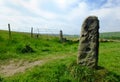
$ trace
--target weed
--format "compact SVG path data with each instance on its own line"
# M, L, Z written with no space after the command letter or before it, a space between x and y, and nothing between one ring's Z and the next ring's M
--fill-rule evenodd
M24 47L20 45L19 45L16 50L21 53L30 53L35 52L31 46L29 45L25 45Z
M0 75L0 82L3 82L3 79Z

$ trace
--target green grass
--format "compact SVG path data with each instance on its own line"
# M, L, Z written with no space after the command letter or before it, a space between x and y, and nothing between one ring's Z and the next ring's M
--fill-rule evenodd
M4 77L2 74L0 77L0 82L119 82L120 74L120 61L119 63L120 55L120 50L119 52L120 43L118 42L112 42L100 43L99 54L99 70L88 69L87 67L82 67L77 65L76 62L78 51L78 43L73 41L61 43L59 40L59 37L55 36L40 35L39 38L31 38L29 33L22 33L12 32L12 38L13 39L9 40L8 33L7 31L0 31L0 65L2 65L8 63L8 61L15 60L20 61L18 60L33 61L43 59L51 57L57 57L55 56L62 57L62 56L65 58L59 59L55 59L41 66L36 66L33 68L28 70L24 73L22 73L16 74L10 77ZM26 48L25 45L29 45L34 51L35 52L21 52L21 50Z
M89 69L86 67L81 67L76 65L75 62L75 56L71 56L73 57L67 57L63 59L57 60L57 59L50 63L48 63L42 66L37 66L32 69L29 70L24 73L18 74L17 74L14 76L6 78L3 78L3 82L14 82L12 81L17 82L119 82L120 79L119 78L120 76L113 72L111 72L105 69L106 68L102 69L104 68L97 70Z
M104 68L111 70L109 71L114 71L115 73L120 75L120 69L119 71L120 67L120 61L119 63L120 55L120 43L116 42L110 42L106 43L101 43L100 46L99 62L100 66L106 67Z
M68 45L72 43L68 42L70 43L60 43L59 38L60 37L49 36L49 37L45 35L42 35L38 38L31 38L30 35L31 34L21 33L12 32L12 38L10 41L9 39L7 31L0 31L1 35L0 36L0 54L1 52L0 56L0 60L12 59L16 58L14 59L18 58L16 59L23 58L21 59L25 58L30 59L32 58L32 60L34 55L34 58L38 58L38 57L47 55L51 54L64 53L65 51L68 52L75 51L76 47L77 49L76 45L78 44ZM26 45L28 45L36 52L30 53L21 53L21 50L25 48ZM65 46L67 47L64 47Z

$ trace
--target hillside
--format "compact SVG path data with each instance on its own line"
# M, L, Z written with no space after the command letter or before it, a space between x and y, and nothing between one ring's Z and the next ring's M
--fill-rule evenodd
M100 43L99 56L99 68L100 69L96 70L89 69L85 67L81 67L76 64L76 62L78 51L78 45L79 43L73 40L77 37L70 37L66 38L71 40L70 41L62 42L61 43L58 36L46 35L41 35L37 38L35 34L33 38L32 39L30 34L28 33L24 33L12 32L12 37L13 38L9 39L7 31L0 31L0 82L49 82L79 82L83 81L88 82L119 82L120 74L120 65L119 61L120 57L120 47L119 49L120 43L118 42L112 42Z
M107 39L113 39L120 40L120 32L106 32L104 33L100 33L100 38Z

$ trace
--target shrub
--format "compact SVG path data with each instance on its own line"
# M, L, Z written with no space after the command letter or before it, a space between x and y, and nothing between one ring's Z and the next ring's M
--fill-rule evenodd
M30 53L35 52L33 49L30 45L24 45L26 46L19 45L16 50L21 53Z

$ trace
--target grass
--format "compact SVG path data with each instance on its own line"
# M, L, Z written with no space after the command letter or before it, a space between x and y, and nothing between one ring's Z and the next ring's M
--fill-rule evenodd
M52 36L42 35L38 38L31 38L29 33L22 33L12 32L12 38L13 39L9 40L7 31L0 31L0 56L0 65L2 65L8 63L8 61L15 60L20 61L18 60L33 61L43 59L49 57L57 57L55 56L62 57L62 56L65 58L59 59L55 59L52 61L48 62L45 64L41 66L35 66L34 68L26 70L26 72L24 73L15 74L15 75L8 77L4 77L2 74L0 77L0 82L119 82L120 74L120 65L119 61L120 57L120 53L119 49L120 43L118 42L112 42L100 43L99 56L99 66L100 66L98 70L88 69L90 68L78 66L76 63L78 47L78 43L73 41L61 43L59 40L59 37L55 36ZM35 51L33 52L28 52L30 51L24 52L20 51L23 50L26 48L26 44L27 45Z
M120 76L119 76L113 72L109 72L109 71L105 69L101 69L97 70L89 69L86 67L81 67L76 65L74 61L75 61L75 57L67 57L67 61L66 58L58 60L57 59L50 63L48 63L42 66L37 66L32 69L26 71L25 73L17 74L14 76L3 79L3 82L14 82L12 81L17 82L119 82L120 79L119 78Z
M120 43L118 42L110 42L106 43L101 43L100 46L100 52L99 57L100 55L99 60L100 67L101 66L106 67L104 68L111 70L109 71L114 71L115 73L120 75L120 69L119 71L120 65L120 61L119 63L120 54L119 56L120 52L120 47L119 49Z
M76 48L76 46L74 46L78 44L73 44L72 46L69 46L70 43L61 43L60 44L59 39L60 38L51 36L47 37L46 35L43 35L38 38L32 38L31 39L30 34L20 33L13 32L12 34L12 38L13 39L9 40L7 35L7 31L0 31L1 32L0 41L0 51L1 55L0 56L0 60L12 59L16 58L14 59L19 58L17 59L22 58L22 59L25 58L30 59L34 57L30 57L33 56L35 57L33 58L37 58L37 57L45 55L54 54L59 53L57 52L62 53L66 51L70 52L69 51L71 50L74 51ZM26 45L28 45L36 52L30 53L21 53L22 49L24 49ZM75 49L71 49L73 48L75 48ZM64 47L65 46L67 47ZM5 55L2 55L3 54Z
M120 32L108 32L104 33L101 33L100 36L102 39L111 39L116 40L120 40Z

